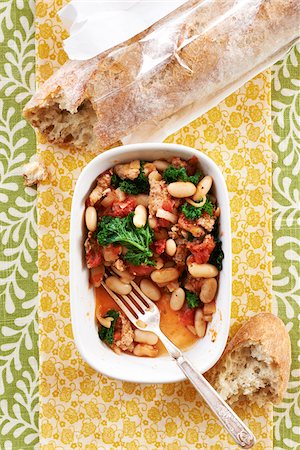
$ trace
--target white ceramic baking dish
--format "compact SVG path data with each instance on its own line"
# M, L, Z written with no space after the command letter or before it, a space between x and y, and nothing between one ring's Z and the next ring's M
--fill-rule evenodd
M95 294L93 288L89 287L89 276L85 264L83 244L86 233L84 221L85 200L98 175L102 172L118 163L130 161L134 159L152 160L177 156L187 159L193 156L198 158L203 173L213 177L215 193L219 205L221 209L220 224L220 233L223 244L224 257L223 269L220 273L219 288L216 302L217 310L213 317L213 321L209 324L206 336L198 341L185 354L202 374L213 366L221 356L227 340L230 322L231 296L231 245L230 214L228 193L224 179L217 165L206 155L194 149L185 146L173 144L146 144L129 145L118 147L100 154L89 163L82 172L77 182L72 203L70 241L70 293L72 324L75 341L81 355L86 362L96 370L112 378L139 383L162 383L182 381L185 377L172 359L166 355L154 359L136 357L125 354L117 355L101 342L98 336L97 327L95 319Z

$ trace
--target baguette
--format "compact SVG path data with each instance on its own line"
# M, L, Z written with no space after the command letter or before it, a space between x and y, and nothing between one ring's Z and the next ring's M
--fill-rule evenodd
M80 148L107 148L147 123L156 124L200 98L205 104L248 73L297 37L299 33L300 0L190 0L144 32L124 43L87 61L69 61L44 83L24 109L24 117L53 143Z
M256 403L261 406L267 401L277 404L281 402L287 387L291 364L291 345L289 336L283 323L279 318L269 313L262 313L253 317L242 326L228 344L222 357L206 376L225 401L233 405L246 399L250 403Z

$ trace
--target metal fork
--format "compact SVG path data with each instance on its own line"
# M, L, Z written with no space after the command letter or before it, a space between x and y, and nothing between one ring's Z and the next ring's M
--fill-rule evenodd
M160 313L157 307L141 290L135 282L131 282L133 289L128 295L117 295L109 289L103 280L102 285L105 289L136 328L146 331L150 331L156 334L163 344L172 358L174 359L179 367L197 390L237 444L242 448L248 449L255 445L255 438L253 434L242 421L220 396L197 369L184 357L180 349L175 346L163 333L160 328ZM107 272L103 278L107 278Z

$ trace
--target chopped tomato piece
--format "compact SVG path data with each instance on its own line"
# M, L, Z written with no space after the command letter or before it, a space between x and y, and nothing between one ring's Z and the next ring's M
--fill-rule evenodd
M186 310L181 312L180 315L180 319L181 323L185 326L194 325L195 310L193 309L186 309Z
M101 264L102 260L101 250L102 248L98 242L95 236L89 234L89 235L85 243L86 259L86 263L88 268L93 268L98 266Z
M95 268L99 266L100 265L102 261L102 257L100 251L97 253L93 251L92 251L86 255L86 259L87 267L90 268Z
M154 266L143 265L143 264L139 266L135 266L130 264L128 264L128 268L129 272L136 276L147 276L151 274L155 268Z
M172 199L168 199L170 200L165 200L162 205L162 208L167 211L170 212L172 212L174 207L174 203Z
M199 264L204 264L208 262L211 254L214 249L216 244L215 243L214 239L211 235L207 235L202 243L196 242L189 242L186 247L190 250L193 255L193 261Z
M121 331L115 331L114 336L114 341L117 341L121 339Z
M158 224L158 226L162 228L168 228L170 226L170 222L168 220L159 218L158 220L157 218Z
M101 284L103 277L105 269L103 265L100 265L100 266L92 268L90 272L90 284L95 287L99 287Z
M134 210L136 206L136 199L132 196L128 196L123 202L115 201L110 207L105 210L103 215L111 216L116 217L126 217L130 212L134 211Z
M166 246L166 239L158 239L160 240L156 240L153 244L154 252L158 254L162 254L165 250Z

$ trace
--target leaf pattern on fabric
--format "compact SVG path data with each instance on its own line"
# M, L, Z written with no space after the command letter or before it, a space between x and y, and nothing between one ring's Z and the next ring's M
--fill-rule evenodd
M282 404L274 408L274 449L281 450L298 448L300 437L300 430L297 426L300 420L300 365L297 356L299 352L300 280L300 235L299 231L300 219L300 106L300 46L298 43L285 58L274 66L272 72L272 96L273 146L274 157L273 172L273 311L283 319L290 334L292 343L292 355L293 359L292 368L288 389Z
M0 218L0 292L2 309L0 319L0 448L8 449L32 449L37 447L38 437L38 359L37 338L38 334L37 317L37 237L36 192L33 188L24 188L21 175L21 167L35 152L35 137L32 129L21 116L22 108L32 95L35 85L34 1L4 1L0 4L0 40L1 50L0 79L0 198L1 205Z

